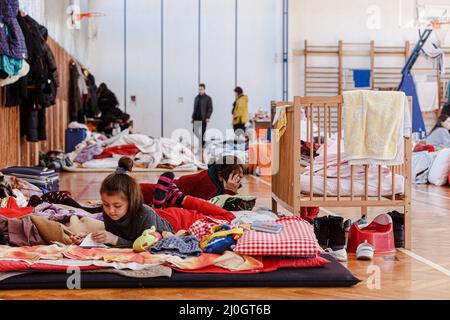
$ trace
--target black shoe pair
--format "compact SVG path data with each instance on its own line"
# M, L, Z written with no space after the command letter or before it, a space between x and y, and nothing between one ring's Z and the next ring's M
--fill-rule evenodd
M343 217L331 216L326 216L324 217L316 218L314 221L314 231L316 235L318 242L321 247L325 249L330 248L334 251L340 250L345 248L346 244L345 229L345 225Z
M387 214L392 218L393 222L394 234L395 244L396 248L404 248L405 244L404 236L405 236L404 230L405 226L405 215L396 211L392 211Z

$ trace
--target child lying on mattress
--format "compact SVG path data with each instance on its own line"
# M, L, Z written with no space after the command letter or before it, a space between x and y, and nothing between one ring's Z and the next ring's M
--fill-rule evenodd
M158 182L158 184L142 184L140 185L144 198L144 203L148 205L152 205L156 207L161 207L164 201L163 194L167 189L167 186L173 183L180 189L180 191L187 195L206 200L209 200L216 196L224 194L236 195L241 186L241 181L244 174L244 169L238 157L233 156L224 156L218 161L211 165L209 169L198 173L184 176L174 180L174 174L169 172L164 174Z
M163 196L165 209L154 209L144 204L141 189L137 181L126 173L132 170L133 162L130 158L122 157L116 172L110 175L103 181L100 192L103 205L103 214L105 226L105 231L101 231L92 235L93 241L118 247L132 247L134 241L146 230L154 226L160 234L171 233L176 233L182 230L186 230L196 221L206 215L228 221L234 220L235 216L230 212L200 199L185 195L173 184L169 185L167 189L163 192Z

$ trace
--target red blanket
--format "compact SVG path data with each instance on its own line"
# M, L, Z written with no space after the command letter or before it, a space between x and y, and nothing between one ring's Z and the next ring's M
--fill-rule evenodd
M35 263L31 264L25 261L16 261L0 260L0 272L8 272L35 271L60 272L67 272L68 266L60 266L45 264ZM91 265L93 266L83 266L77 267L81 271L85 271L105 269L104 267L100 267Z
M194 270L187 270L178 268L171 266L172 269L181 272L187 273L208 274L243 274L264 273L277 271L278 269L291 268L310 268L321 267L331 262L326 259L321 257L309 258L294 258L290 259L276 258L264 258L260 257L263 267L259 269L243 271L238 271L230 270L214 266L209 266L205 268Z
M98 159L109 158L113 156L114 155L135 156L136 154L140 152L140 151L134 144L130 144L128 145L123 145L114 147L106 148L103 151L100 155L94 156L94 159Z
M0 215L5 217L9 219L19 219L30 214L33 210L33 207L28 207L20 208L17 204L16 199L12 197L8 199L7 206L6 208L0 208Z

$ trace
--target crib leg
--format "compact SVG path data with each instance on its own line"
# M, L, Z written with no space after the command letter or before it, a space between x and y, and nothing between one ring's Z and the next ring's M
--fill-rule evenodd
M410 250L411 250L412 246L412 232L411 227L412 229L411 216L411 206L409 202L408 202L404 208L405 226L404 224L405 231L404 229L405 245L405 249Z
M367 206L363 206L362 208L361 206L361 217L365 216L367 217L368 212L368 208Z
M277 212L278 208L277 202L273 197L272 199L272 212L277 213L278 211Z

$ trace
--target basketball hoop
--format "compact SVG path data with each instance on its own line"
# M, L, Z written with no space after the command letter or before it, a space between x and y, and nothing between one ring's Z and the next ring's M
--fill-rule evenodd
M81 24L83 20L88 20L89 24L88 25L88 35L89 39L98 39L98 22L97 18L104 17L107 15L100 12L79 12L79 8L68 8L69 19L68 24L71 29L75 29L79 30L81 28Z
M436 38L441 46L444 46L447 35L449 30L450 20L441 20L437 19L432 21L431 22L431 26L434 32Z
M424 28L433 30L433 36L440 46L443 46L448 32L448 27L450 23L450 5L442 5L420 4L416 0L416 22L419 29Z
M80 21L81 21L84 19L91 18L95 18L102 17L106 16L106 14L98 12L87 12L85 13L74 13L74 16L75 20Z
M92 12L88 13L81 13L80 15L80 19L89 19L88 34L88 38L92 40L96 40L98 39L99 25L99 19L96 18L99 18L107 16L106 15L102 13L96 12Z

